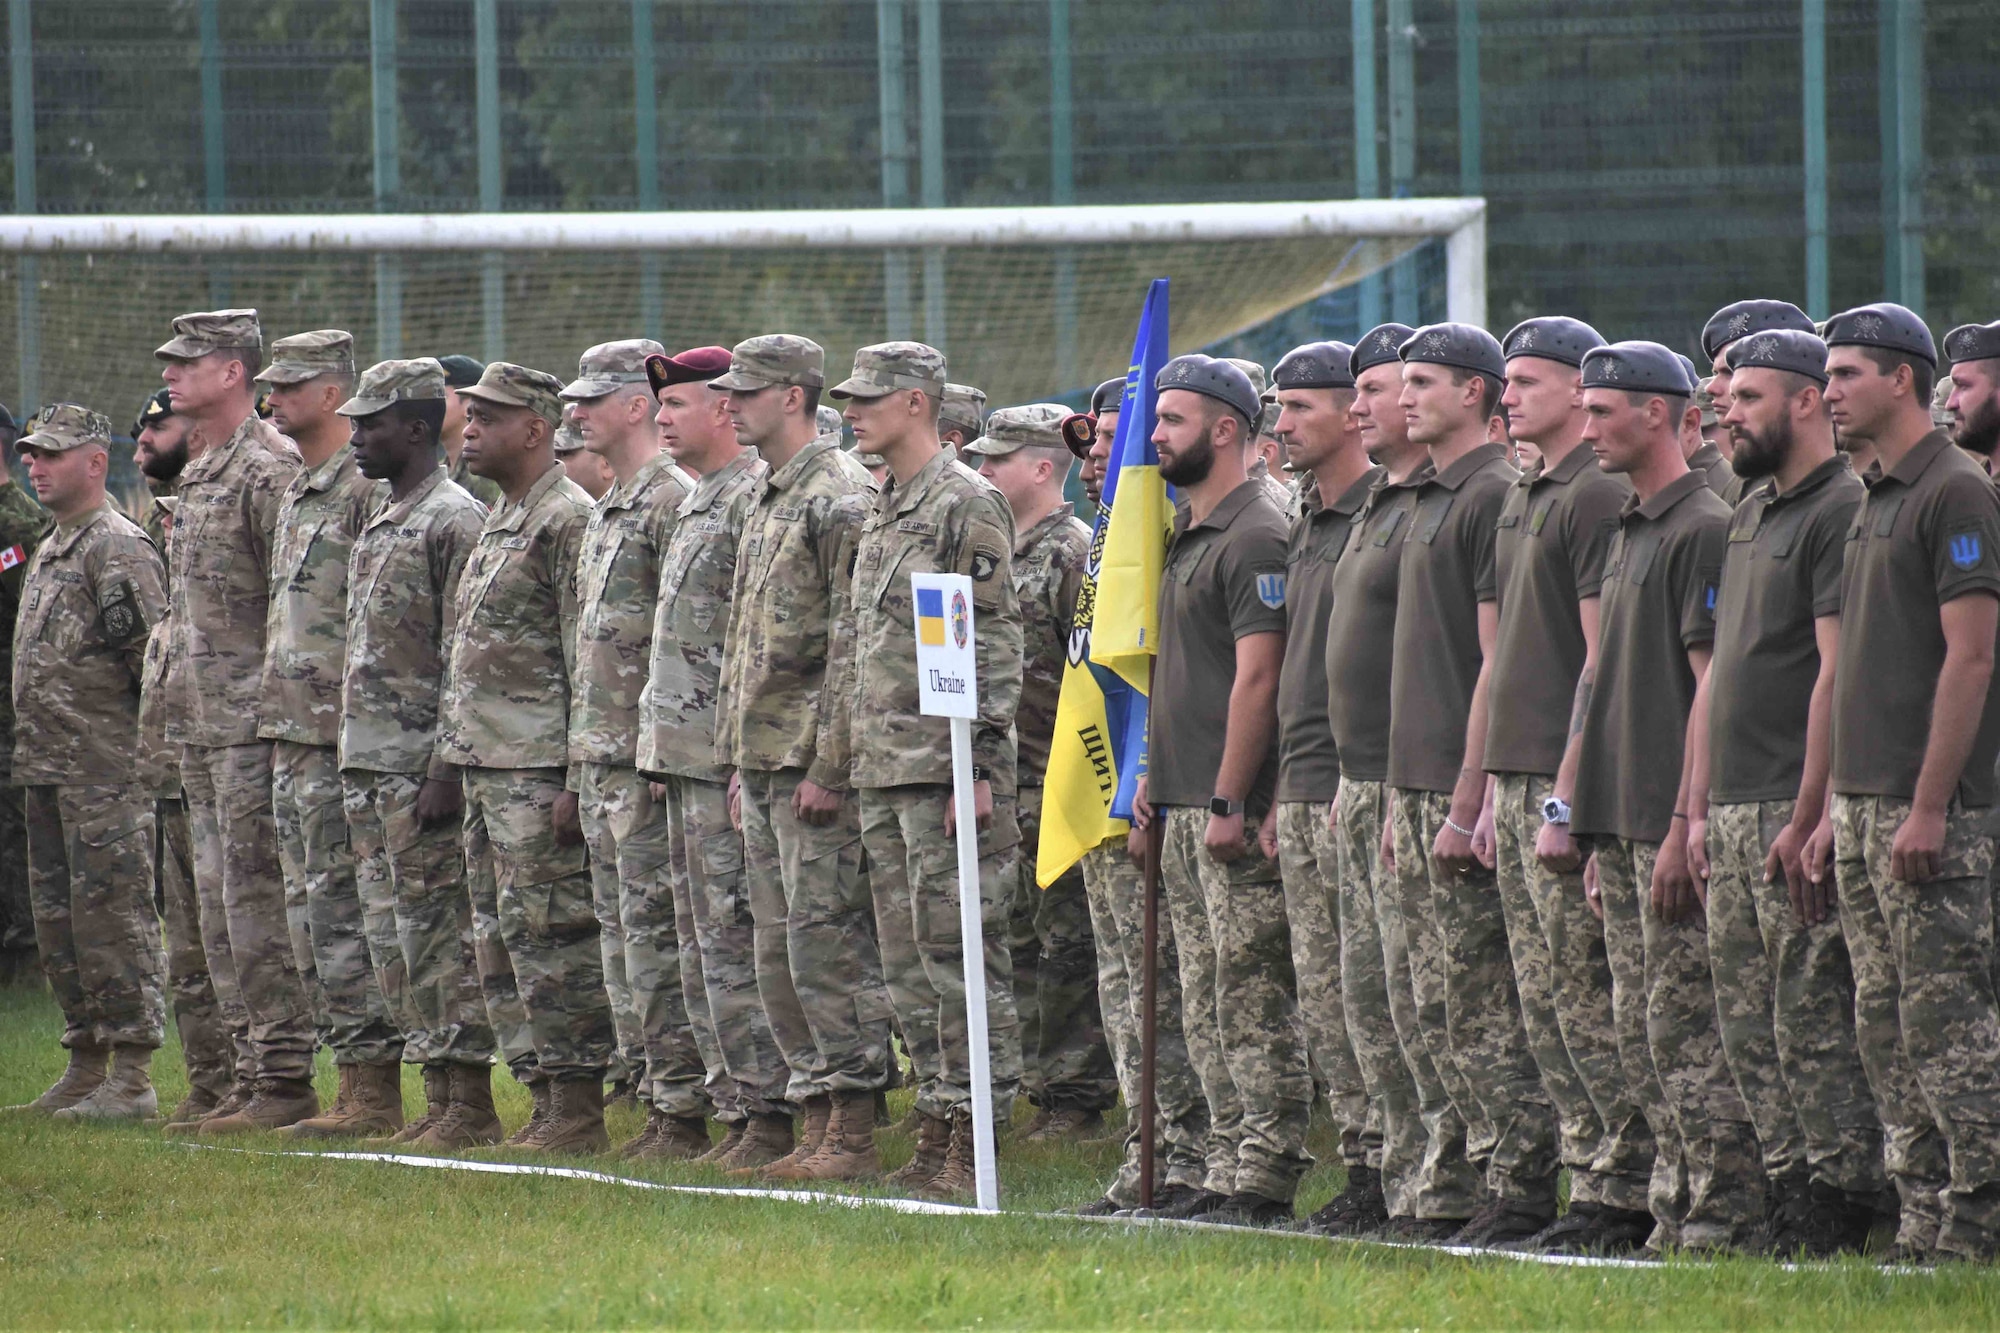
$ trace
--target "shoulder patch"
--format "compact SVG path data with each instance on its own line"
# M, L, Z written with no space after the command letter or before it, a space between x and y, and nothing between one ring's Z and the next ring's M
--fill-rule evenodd
M985 582L991 580L999 566L999 558L994 554L982 549L975 549L971 561L970 576L976 582Z
M107 644L115 647L126 645L147 629L143 614L129 584L121 582L100 596L100 626Z
M1717 583L1711 579L1704 582L1703 594L1705 609L1712 615L1716 609L1718 593Z
M1267 607L1274 610L1283 609L1286 602L1286 575L1282 572L1266 572L1257 575L1255 587L1259 601Z
M1959 570L1968 571L1975 568L1981 563L1984 552L1982 535L1976 531L1965 531L1951 536L1948 545L1948 552L1952 565Z

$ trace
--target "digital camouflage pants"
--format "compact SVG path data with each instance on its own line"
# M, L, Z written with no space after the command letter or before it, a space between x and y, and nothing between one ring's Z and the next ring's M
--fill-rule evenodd
M189 1085L217 1102L226 1095L234 1078L235 1054L210 975L208 957L202 943L199 910L194 887L191 833L185 800L177 796L155 800L157 893L164 927L168 987Z
M1330 802L1283 802L1276 807L1279 860L1300 1015L1311 1056L1325 1082L1342 1161L1347 1167L1380 1165L1382 1147L1380 1127L1370 1128L1370 1103L1346 1023L1341 962L1337 837L1329 823Z
M0 952L23 954L37 949L28 876L24 797L21 787L0 786ZM0 744L6 744L9 757L12 749L12 728L11 719L0 731Z
M1072 867L1044 890L1035 883L1042 788L1022 787L1018 805L1022 840L1016 899L1010 920L1009 942L1023 1044L1024 1090L1039 1107L1069 1106L1102 1112L1115 1106L1119 1088L1105 1030L1098 987L1097 948L1081 869Z

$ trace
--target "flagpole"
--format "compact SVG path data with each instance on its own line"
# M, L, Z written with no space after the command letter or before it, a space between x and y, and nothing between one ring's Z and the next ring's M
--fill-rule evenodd
M1142 935L1142 1042L1139 1104L1141 1157L1139 1187L1141 1208L1154 1207L1155 1191L1158 954L1158 896L1163 839L1163 823L1157 807L1152 812L1144 832ZM1152 693L1152 667L1148 668L1148 700Z

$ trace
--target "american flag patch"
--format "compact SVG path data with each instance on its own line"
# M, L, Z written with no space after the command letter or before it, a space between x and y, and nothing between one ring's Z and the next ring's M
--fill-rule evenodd
M8 570L18 566L26 560L26 554L22 545L16 544L0 551L0 571Z

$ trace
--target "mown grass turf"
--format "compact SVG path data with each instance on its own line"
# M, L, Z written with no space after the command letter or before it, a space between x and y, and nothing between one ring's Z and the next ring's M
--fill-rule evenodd
M15 1114L0 1118L0 1325L26 1327L570 1327L616 1325L739 1327L1285 1327L1678 1329L1795 1326L1831 1329L1992 1328L2000 1324L2000 1272L1948 1270L1933 1276L1888 1276L1859 1261L1824 1272L1787 1273L1765 1263L1677 1264L1649 1271L1566 1269L1283 1236L1141 1228L1022 1217L960 1218L649 1192L578 1181L483 1175L185 1148L142 1128L75 1128ZM1002 1156L1003 1204L1020 1210L1068 1206L1092 1197L1116 1154L1111 1146L1036 1148L1006 1144ZM46 994L0 990L0 1105L28 1100L61 1070L56 1011ZM628 1168L610 1160L578 1164L671 1183L724 1184L698 1167ZM163 1105L181 1093L177 1052L159 1057ZM525 1116L525 1095L502 1077L503 1112L511 1126ZM1339 1175L1321 1167L1308 1184L1307 1207L1325 1200ZM893 1136L887 1160L903 1161L909 1144ZM638 1117L624 1114L614 1134L635 1131ZM241 1145L278 1151L276 1139Z

